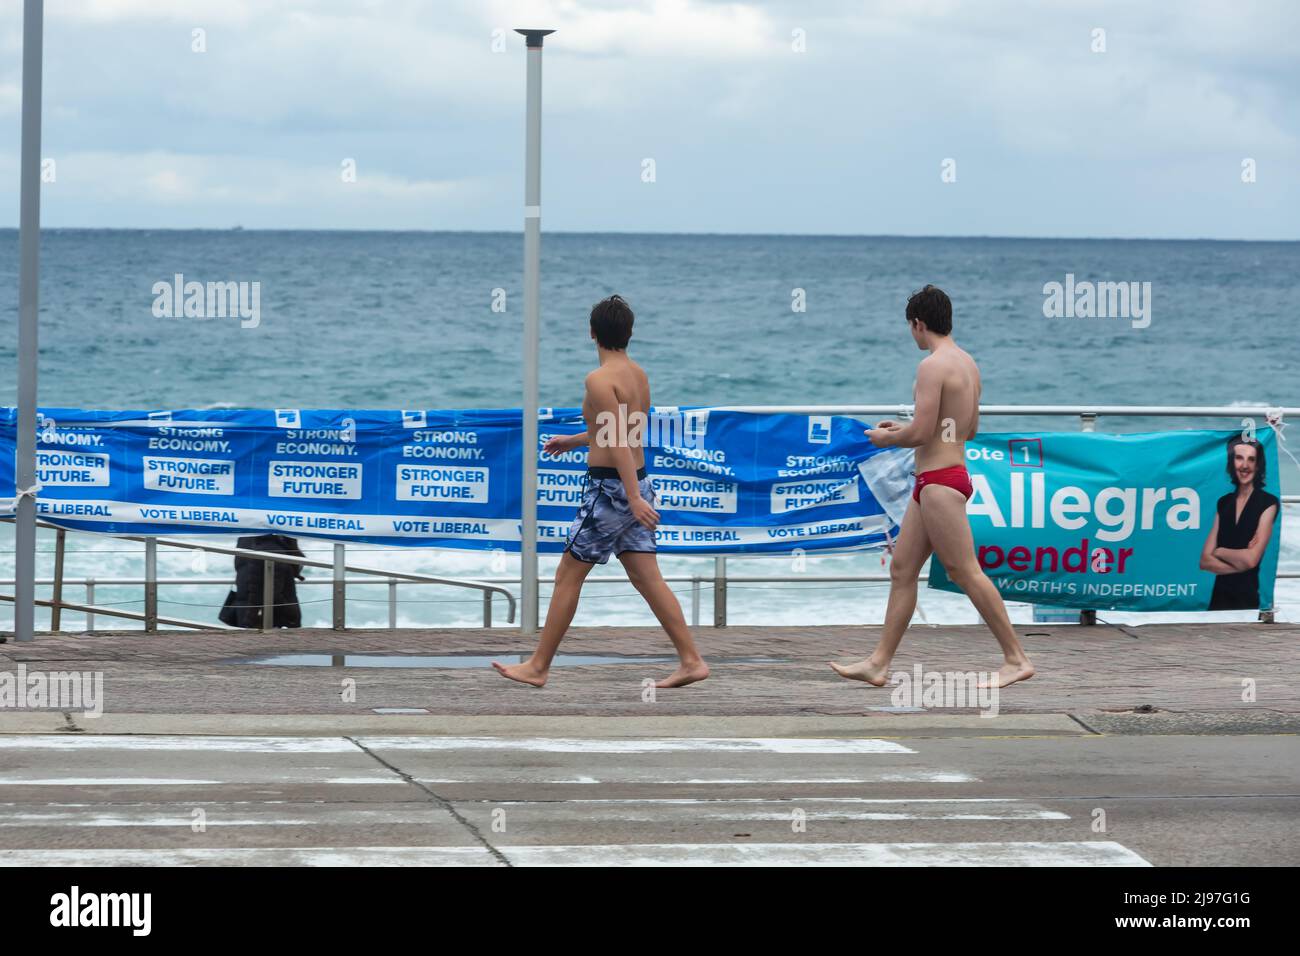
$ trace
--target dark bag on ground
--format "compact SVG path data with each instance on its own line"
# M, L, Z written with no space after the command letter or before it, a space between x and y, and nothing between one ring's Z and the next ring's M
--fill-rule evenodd
M229 593L218 618L227 625L245 628L261 628L263 609L263 559L236 556L234 561L236 574L236 588ZM296 591L296 580L301 579L301 565L276 562L273 592L273 627L301 628L301 610ZM275 533L238 538L238 548L304 557L293 538Z

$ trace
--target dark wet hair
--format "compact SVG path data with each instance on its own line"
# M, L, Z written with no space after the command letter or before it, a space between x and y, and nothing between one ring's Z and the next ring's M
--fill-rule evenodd
M927 284L924 288L912 295L907 302L906 317L909 321L914 319L919 321L930 331L940 335L950 335L952 330L952 306L949 298L940 288Z
M1260 442L1237 435L1230 439L1227 444L1227 453L1226 472L1235 487L1237 483L1237 478L1234 466L1234 450L1239 445L1246 445L1256 450L1256 463L1253 487L1260 490L1265 486L1266 472L1266 460L1263 447Z
M613 350L625 349L631 336L634 320L634 314L629 304L620 296L615 294L593 305L590 315L590 326L600 347Z

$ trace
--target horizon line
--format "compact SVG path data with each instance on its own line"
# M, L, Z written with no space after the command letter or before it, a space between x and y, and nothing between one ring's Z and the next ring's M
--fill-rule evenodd
M676 231L592 230L544 230L543 236L636 236L736 238L886 239L967 240L1053 241L1293 243L1300 242L1300 238L1256 238L1197 236L1019 235L997 234L839 233ZM365 227L278 227L210 226L43 226L41 232L69 231L92 232L168 232L349 233L508 236L523 237L523 231L495 229L433 229ZM0 232L19 232L18 225L0 225Z

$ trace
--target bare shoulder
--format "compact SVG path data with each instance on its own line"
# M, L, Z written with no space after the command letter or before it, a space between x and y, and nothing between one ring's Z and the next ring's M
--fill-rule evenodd
M919 363L917 373L918 379L925 377L929 378L946 376L952 372L954 366L952 358L941 354L932 353L926 357Z

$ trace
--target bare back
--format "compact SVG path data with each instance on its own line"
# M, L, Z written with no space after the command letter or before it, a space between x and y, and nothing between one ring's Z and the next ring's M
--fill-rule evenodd
M921 362L914 392L918 418L934 404L937 391L937 409L933 430L926 442L916 448L916 472L966 464L965 443L976 435L979 419L978 410L981 391L981 380L978 366L971 356L954 343L935 351Z
M643 443L648 424L650 404L650 391L648 377L644 370L629 358L607 362L588 375L582 410L591 440L589 446L588 465L613 467L617 465L613 450L596 440L602 423L596 420L599 409L593 401L593 390L612 389L624 419L622 435L628 435L635 466L639 469L645 464ZM639 419L641 427L636 427Z

